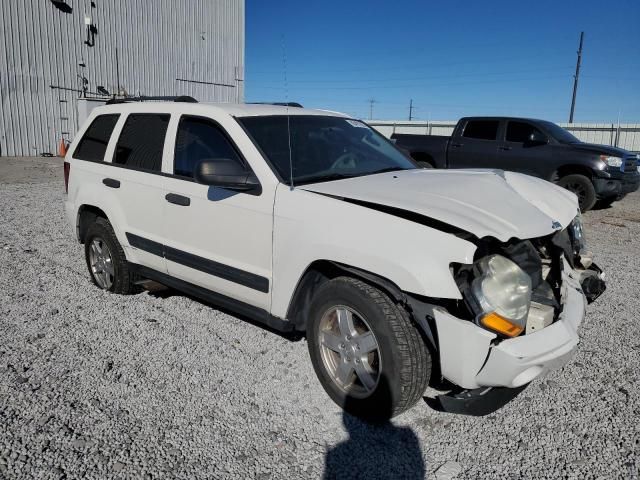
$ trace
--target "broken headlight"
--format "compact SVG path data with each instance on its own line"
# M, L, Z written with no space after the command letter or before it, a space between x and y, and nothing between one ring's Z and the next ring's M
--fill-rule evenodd
M483 327L509 337L517 336L525 329L531 300L532 289L530 276L525 272L514 262L500 255L491 255L478 260L474 265L474 278L471 284L471 293L479 311L476 321Z
M579 212L570 224L568 229L571 240L572 245L575 255L579 255L582 251L586 250L586 240L584 234L582 219L580 212Z

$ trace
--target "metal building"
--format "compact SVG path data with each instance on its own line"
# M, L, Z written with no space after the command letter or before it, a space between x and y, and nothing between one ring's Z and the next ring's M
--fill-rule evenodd
M78 110L86 109L86 103L79 98L95 98L106 100L113 95L189 95L201 101L243 102L244 54L244 0L0 0L0 156L55 154L62 138L69 142L80 125Z

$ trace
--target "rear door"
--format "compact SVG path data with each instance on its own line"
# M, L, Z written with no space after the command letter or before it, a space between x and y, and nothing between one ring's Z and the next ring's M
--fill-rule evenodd
M496 164L497 141L498 133L500 126L500 120L492 119L469 119L462 126L457 129L450 141L448 152L449 168L499 168Z
M103 188L115 190L119 200L123 217L120 227L124 229L131 255L127 255L135 262L161 272L166 273L166 266L162 250L164 224L163 219L165 202L164 197L164 178L161 174L167 129L171 115L164 113L132 113L120 120L120 131L113 132L118 136L112 160L112 166L107 177L103 181Z
M535 133L543 137L548 137L532 124L525 121L508 120L506 126L504 140L498 143L498 155L500 168L507 170L520 172L535 176L544 177L545 169L545 158L552 158L552 146L548 143L534 143L530 141L531 135Z
M201 160L227 159L251 167L227 131L234 133L234 137L245 135L237 123L230 118L220 119L220 123L209 117L183 115L173 121L171 131L175 139L175 147L165 184L167 197L165 203L165 251L168 273L172 276L262 309L268 310L270 306L273 208L275 188L264 188L261 192L245 193L199 184L194 181L194 169Z

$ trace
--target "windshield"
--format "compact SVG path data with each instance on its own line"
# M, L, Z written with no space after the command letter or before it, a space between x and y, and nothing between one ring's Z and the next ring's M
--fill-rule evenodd
M542 121L540 122L552 137L558 141L562 143L580 143L580 140L563 128L554 123L547 121Z
M365 175L387 171L411 169L416 168L415 164L384 137L362 122L341 117L323 116L281 115L237 118L286 184L290 184L290 153L294 184L319 182ZM289 129L291 133L289 145Z

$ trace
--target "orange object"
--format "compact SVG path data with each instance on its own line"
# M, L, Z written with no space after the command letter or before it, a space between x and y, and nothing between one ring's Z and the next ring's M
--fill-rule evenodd
M59 156L61 157L65 157L67 152L67 145L64 139L65 138L62 138L60 143L59 150Z
M520 326L512 323L508 320L494 312L482 316L481 322L484 326L490 329L503 334L507 336L512 337L519 335L524 329Z

